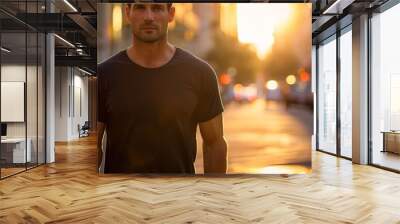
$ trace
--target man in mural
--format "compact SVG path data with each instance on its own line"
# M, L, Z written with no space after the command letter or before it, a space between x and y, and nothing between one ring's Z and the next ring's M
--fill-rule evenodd
M196 139L196 130L198 125L203 141L204 173L226 173L227 165L227 146L223 136L223 106L221 102L215 70L207 63L187 51L175 46L168 42L168 24L174 20L175 8L171 3L130 3L125 5L125 13L132 30L132 45L127 49L116 54L98 66L98 165L102 162L105 173L195 173L194 164L197 152ZM102 138L105 130L106 135L102 151Z

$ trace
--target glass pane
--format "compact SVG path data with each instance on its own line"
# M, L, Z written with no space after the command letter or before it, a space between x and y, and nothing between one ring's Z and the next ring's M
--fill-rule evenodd
M352 32L350 31L343 34L340 38L340 66L341 70L340 85L340 108L341 130L341 155L347 157L352 158Z
M39 32L38 39L39 39L38 44L38 75L37 79L38 85L38 141L37 145L38 147L38 163L41 164L45 163L45 68L44 70L45 64L45 59L46 55L45 50L45 35L40 33Z
M38 115L37 110L37 97L38 99L37 92L38 94L37 82L38 76L37 78L38 69L37 65L38 61L38 48L37 50L38 42L38 37L36 31L31 33L27 33L27 70L27 93L26 97L27 109L27 141L29 145L28 150L30 147L30 154L28 154L30 157L27 164L28 168L32 167L37 165L37 159L38 155L37 152L38 148L37 137L38 128L37 121L38 121L37 116Z
M372 138L372 163L393 169L400 170L400 108L398 97L400 94L400 64L398 60L398 54L400 51L400 44L398 41L400 38L400 33L393 27L398 27L398 21L400 21L400 3L392 8L380 14L375 15L372 19L372 53L372 82Z
M318 134L318 143L319 149L332 153L336 153L336 41L335 39L323 45L320 45L318 49L318 87L319 91L318 98L319 120L318 125L319 129Z
M2 53L1 62L1 111L2 133L1 146L2 168L1 172L3 177L25 170L26 160L30 161L31 156L30 145L30 141L27 145L26 136L25 103L26 79L26 34L21 32L22 33L2 33L1 36Z
M315 99L316 93L316 75L317 67L316 69L317 64L316 62L317 56L317 52L316 47L314 44L312 47L312 64L311 62L312 68L312 73L311 71L312 76L311 81L312 79L312 87L313 99ZM312 145L312 150L316 150L316 127L317 127L316 120L316 110L317 112L316 104L316 100L312 100L314 101L313 104L313 126Z

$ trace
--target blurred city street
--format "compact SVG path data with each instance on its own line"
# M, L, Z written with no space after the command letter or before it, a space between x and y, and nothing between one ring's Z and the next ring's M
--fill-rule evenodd
M294 106L286 110L283 104L274 101L266 103L264 100L258 99L252 103L244 104L233 103L226 106L224 114L224 127L225 137L228 143L228 173L255 173L259 174L266 173L285 173L289 174L296 173L307 173L311 171L311 145L312 123L312 112L303 107ZM196 162L196 173L203 173L202 146L200 135L198 138L198 152Z

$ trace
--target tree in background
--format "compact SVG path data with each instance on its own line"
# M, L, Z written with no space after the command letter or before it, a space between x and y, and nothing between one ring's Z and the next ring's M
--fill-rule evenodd
M232 37L225 34L219 30L215 30L214 37L215 44L213 48L209 51L205 58L205 60L212 64L217 73L218 74L227 73L230 68L234 68L236 72L234 77L235 83L240 83L245 84L254 83L255 81L256 74L259 73L261 62L257 56L256 51L248 44L244 44L240 43L237 39Z
M292 7L296 10L293 10L293 15L289 21L284 25L278 27L274 34L274 45L267 55L264 61L262 67L269 79L284 80L288 74L299 74L299 70L303 69L309 73L310 72L311 58L311 11L306 6L293 4Z

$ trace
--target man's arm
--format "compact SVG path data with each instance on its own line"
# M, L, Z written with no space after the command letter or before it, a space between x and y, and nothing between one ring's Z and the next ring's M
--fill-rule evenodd
M203 122L199 124L200 130L203 140L203 153L204 173L226 173L227 169L227 145L223 135L223 123L222 114L221 114L208 121Z
M98 172L102 161L103 152L102 154L102 141L104 133L105 128L105 124L102 122L98 122L97 125L97 168Z

